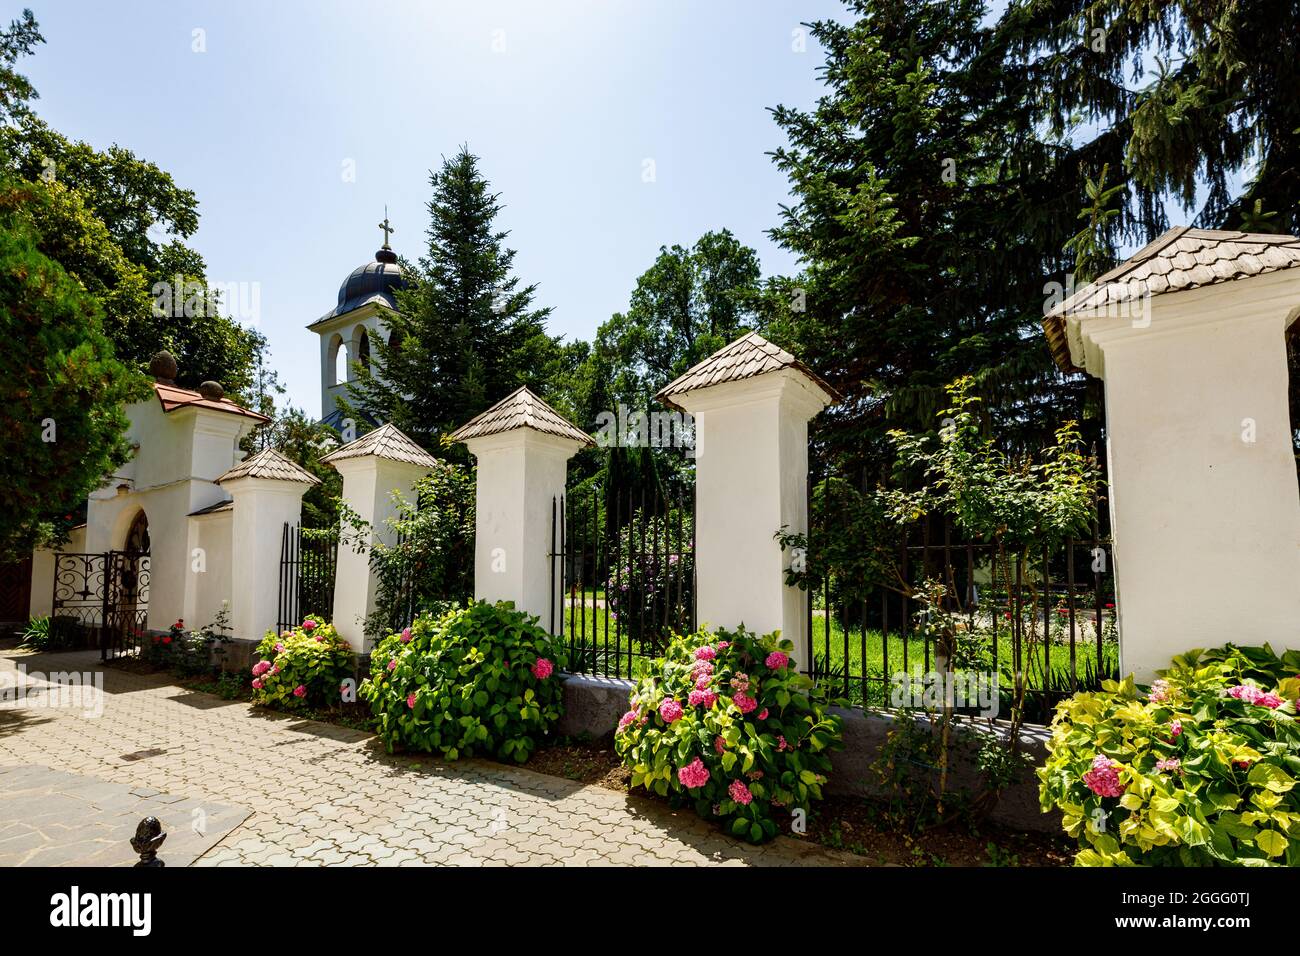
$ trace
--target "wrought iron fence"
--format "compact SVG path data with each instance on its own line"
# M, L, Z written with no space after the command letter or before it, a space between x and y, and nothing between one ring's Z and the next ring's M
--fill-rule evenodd
M898 581L891 586L877 584L866 598L843 598L840 583L832 575L819 582L810 596L808 626L813 654L810 675L856 704L887 707L896 703L892 690L910 676L912 684L937 670L936 643L924 619L925 605L915 597L927 578L947 585L942 607L959 618L957 639L967 668L995 678L1000 712L1007 714L1018 683L1023 684L1026 720L1046 723L1056 702L1078 690L1098 688L1102 680L1118 677L1118 636L1109 539L1102 535L1098 519L1088 540L1069 540L1058 552L1007 553L993 545L959 540L950 519L928 518L905 530L896 555Z
M612 677L637 677L637 663L659 655L670 634L695 629L694 498L692 493L673 494L645 487L591 495L584 500L559 496L552 501L550 632L569 638L569 671Z
M337 565L338 531L315 533L300 526L284 523L282 533L279 598L276 625L277 632L299 625L306 614L315 614L328 621L332 619Z

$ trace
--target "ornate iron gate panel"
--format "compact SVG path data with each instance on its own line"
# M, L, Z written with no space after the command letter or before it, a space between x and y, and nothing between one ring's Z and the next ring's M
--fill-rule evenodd
M107 554L108 568L103 635L100 643L102 659L106 660L122 655L138 655L146 638L150 580L150 554L114 551Z
M101 553L56 553L51 618L61 621L61 626L81 631L84 643L100 647L103 660L126 653L137 653L147 626L150 571L150 555L146 553L113 551Z

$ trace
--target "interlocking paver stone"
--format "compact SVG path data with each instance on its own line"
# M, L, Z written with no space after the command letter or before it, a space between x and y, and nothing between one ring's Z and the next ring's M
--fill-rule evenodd
M729 839L710 824L657 803L485 761L389 756L370 734L224 702L177 686L166 677L104 668L104 712L96 718L76 709L0 710L0 806L18 794L44 793L49 797L20 823L0 813L0 856L43 854L48 862L79 855L107 863L122 862L120 842L133 833L141 805L160 815L188 813L191 807L233 807L252 814L199 857L196 865L466 865L666 865L683 862L714 865L858 865L860 859L785 837L759 849ZM36 655L0 649L0 671L14 672L21 663L30 671L101 671L95 653ZM84 829L73 806L98 814L109 824L97 831ZM79 782L52 793L47 785L51 772ZM162 753L129 761L122 757L152 750ZM101 838L112 851L95 852Z

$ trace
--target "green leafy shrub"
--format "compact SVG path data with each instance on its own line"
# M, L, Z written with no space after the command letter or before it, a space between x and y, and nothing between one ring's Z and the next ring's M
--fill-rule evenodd
M371 655L371 674L358 691L362 699L369 702L378 721L378 731L386 746L441 753L447 760L483 753L523 763L562 714L562 694L557 672L567 664L563 641L548 634L535 617L516 610L511 602L473 602L437 617L422 614L410 627L384 638Z
M257 704L287 709L333 704L339 701L342 682L353 675L354 661L351 648L331 625L314 616L308 616L301 625L278 635L273 631L267 633L256 649L261 660L252 667L253 702Z
M690 804L702 818L720 820L730 834L758 843L778 834L777 810L812 812L811 802L821 799L832 750L841 746L842 720L828 713L829 698L807 676L799 674L788 656L793 645L775 633L760 637L742 628L737 631L698 632L674 638L635 689L615 736L615 749L632 774L632 784L671 798L675 805Z
M1046 765L1039 770L1041 807L1061 809L1065 830L1080 841L1076 865L1157 865L1180 866L1251 865L1300 865L1300 803L1294 775L1300 771L1300 733L1296 721L1296 699L1300 694L1300 652L1289 651L1279 658L1268 646L1243 648L1231 645L1208 652L1195 650L1179 657L1144 694L1129 679L1105 682L1100 693L1079 693L1058 705Z

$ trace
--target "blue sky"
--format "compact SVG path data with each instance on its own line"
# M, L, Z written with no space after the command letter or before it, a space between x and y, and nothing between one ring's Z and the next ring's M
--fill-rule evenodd
M214 282L258 284L259 327L269 337L273 360L294 404L319 412L318 340L303 327L334 306L339 283L377 249L385 203L395 228L394 248L411 257L423 250L429 170L466 141L506 205L500 225L510 231L520 278L539 284L538 304L554 306L551 331L582 339L627 302L635 280L664 244L689 244L709 229L727 227L759 251L766 275L790 271L794 261L765 237L788 194L787 183L764 154L784 141L766 108L810 105L819 93L820 52L810 37L801 53L794 32L803 21L844 15L837 0L658 0L648 3L511 2L405 3L312 2L105 3L64 0L0 5L6 23L30 4L48 41L23 67L42 95L35 108L56 130L101 148L115 142L157 163L198 195L202 219L193 243L205 257ZM643 182L647 159L653 161L655 182Z

